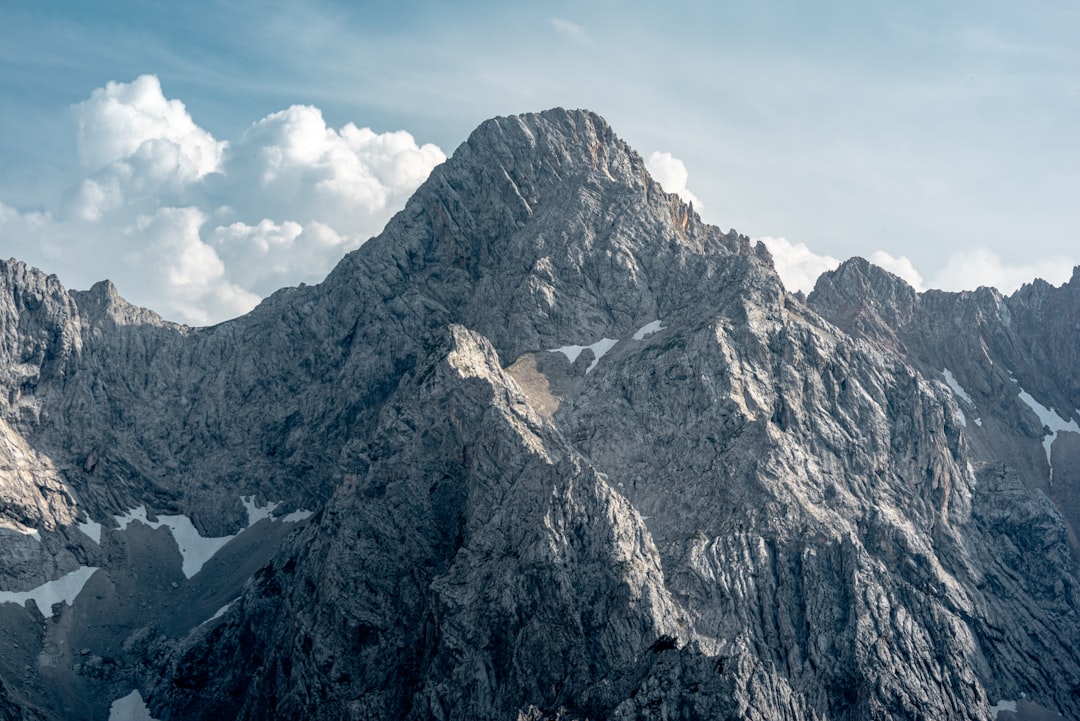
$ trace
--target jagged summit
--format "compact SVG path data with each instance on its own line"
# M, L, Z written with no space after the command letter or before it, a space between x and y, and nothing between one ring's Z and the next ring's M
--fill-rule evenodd
M606 122L592 112L556 110L486 121L434 172L381 234L347 258L328 281L351 286L355 279L377 277L395 297L408 296L446 312L448 321L460 322L485 334L508 362L526 351L568 343L589 344L605 336L624 335L679 304L706 302L718 290L716 275L754 266L754 273L774 275L769 262L753 253L748 238L707 225L676 196L664 192L648 174L640 156L615 135Z
M860 257L852 257L834 270L825 272L820 276L807 300L808 304L842 327L872 336L895 345L898 341L895 330L909 322L919 303L919 295L906 281Z

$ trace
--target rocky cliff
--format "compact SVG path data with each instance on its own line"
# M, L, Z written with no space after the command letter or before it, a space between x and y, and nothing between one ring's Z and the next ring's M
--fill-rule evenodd
M988 288L969 294L922 293L858 258L823 277L808 300L786 293L763 246L710 226L648 176L641 159L596 114L556 110L487 121L432 175L381 235L346 257L321 285L280 290L247 316L207 329L179 327L124 302L107 282L77 293L14 261L0 266L0 555L0 619L11 640L0 642L0 710L15 718L106 718L110 704L138 688L155 718L488 719L992 719L1018 711L1080 717L1080 592L1076 584L1080 496L1079 279L1057 290L1039 282L1006 299Z

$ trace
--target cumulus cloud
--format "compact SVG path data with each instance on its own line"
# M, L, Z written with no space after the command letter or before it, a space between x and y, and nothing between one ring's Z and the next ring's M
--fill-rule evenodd
M1059 285L1068 281L1077 262L1076 258L1064 256L1014 264L1007 263L991 251L981 248L974 248L952 253L942 269L933 276L930 286L944 290L972 290L982 286L995 287L1003 293L1008 294L1036 278L1041 278L1054 285Z
M146 74L129 83L109 83L72 108L83 178L67 191L60 207L28 213L0 202L0 234L7 252L59 275L69 287L84 288L103 278L110 277L129 300L152 308L169 318L195 324L213 323L249 310L263 297L284 285L320 281L343 255L377 233L445 156L436 145L420 145L405 131L381 133L350 123L336 130L327 126L318 107L294 106L256 121L239 139L219 140L195 122L181 101L166 97L157 78Z
M265 218L254 226L239 222L217 227L210 233L210 243L231 270L230 277L241 286L263 297L281 287L299 281L317 281L347 252L359 246L361 240L343 236L330 226L316 221L304 226L294 221L277 222Z
M72 106L78 124L77 145L80 159L84 166L95 171L118 163L119 174L161 180L173 179L182 183L189 183L219 170L227 143L215 140L210 133L196 125L181 101L166 99L158 79L152 75L142 75L131 83L109 82L105 87L94 90L89 99Z
M790 291L802 291L807 294L812 290L818 277L824 272L833 270L840 265L840 261L832 256L816 254L804 243L791 243L788 239L781 237L761 237L756 240L764 244L773 257L774 265L786 289Z
M283 216L302 223L321 222L346 235L372 232L371 216L388 220L391 211L398 209L437 164L445 161L445 154L433 144L419 146L409 133L402 131L380 134L350 123L338 130L328 127L319 108L297 105L268 116L254 124L237 143L236 152L227 165L227 183L252 182L258 189L258 194L236 195L235 207L250 223L262 219L254 217L269 205Z
M890 272L904 280L917 291L924 291L923 279L910 260L905 256L895 257L884 251L878 250L870 254L867 258L870 262Z
M239 286L228 278L225 264L213 248L202 240L200 231L207 219L199 209L190 208L160 208L153 215L137 217L134 224L123 232L134 240L128 245L133 249L123 260L133 270L130 288L141 295L160 294L165 315L176 315L200 325L212 322L222 316L231 317L248 311L258 303L259 296Z
M646 161L646 167L652 177L659 182L666 192L677 194L686 202L694 204L699 211L702 207L700 200L687 188L688 172L684 162L667 152L653 152Z

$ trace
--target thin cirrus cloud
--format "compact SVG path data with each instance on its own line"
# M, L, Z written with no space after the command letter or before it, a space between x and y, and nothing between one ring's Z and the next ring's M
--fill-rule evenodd
M319 281L342 256L375 234L446 156L436 145L418 145L406 131L379 133L350 123L339 129L328 127L318 107L294 106L260 119L234 141L219 140L195 122L181 101L166 97L156 76L142 75L130 83L111 82L71 108L77 124L77 147L83 178L70 189L58 207L28 213L0 202L0 232L15 255L55 273L70 287L85 287L102 278L111 278L128 300L153 308L169 318L200 325L216 322L249 311L261 298L282 285Z
M561 18L551 18L550 21L552 27L560 34L576 42L586 42L590 40L589 32L581 25Z

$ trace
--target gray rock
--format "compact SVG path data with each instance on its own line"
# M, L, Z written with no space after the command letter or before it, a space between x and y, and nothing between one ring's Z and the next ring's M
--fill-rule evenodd
M1049 430L1018 389L1054 409L1078 409L1079 279L1058 290L1037 282L1007 299L987 288L970 294L922 293L858 258L822 278L810 299L786 293L763 246L710 226L649 178L641 159L594 113L556 110L487 121L426 182L382 234L342 260L322 285L280 290L243 318L209 328L179 327L125 303L107 283L77 294L14 261L0 267L2 435L8 449L0 511L10 524L40 529L43 551L5 573L6 589L23 590L80 564L102 567L82 596L25 646L51 650L52 669L18 687L22 698L63 717L48 689L85 701L91 719L137 684L156 718L763 719L992 718L991 701L1021 698L1068 717L1080 715L1076 563L1080 438L1061 430L1052 443L1053 484L1043 445ZM112 516L142 504L158 515L185 514L208 537L237 533L247 524L241 495L319 512L294 533L246 530L196 577L181 577L164 529L117 531ZM73 524L88 517L107 527L100 545L84 539ZM0 624L23 629L31 615L0 604ZM6 541L0 551L13 560L37 540Z

